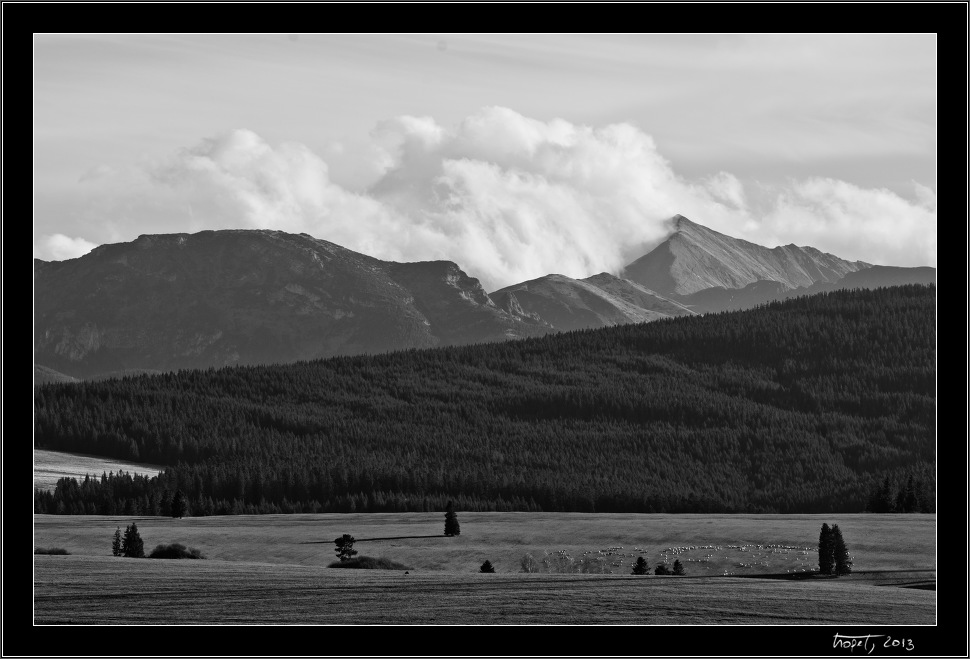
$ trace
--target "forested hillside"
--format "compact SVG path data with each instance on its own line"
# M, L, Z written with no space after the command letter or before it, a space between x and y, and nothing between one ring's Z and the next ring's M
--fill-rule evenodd
M897 483L914 473L927 499L923 508L935 509L936 287L914 285L874 290L838 291L767 304L756 309L582 331L502 343L338 358L284 365L186 371L97 382L45 384L35 391L35 443L38 448L65 450L171 465L160 478L96 477L84 484L63 480L53 494L35 494L36 512L165 514L172 492L181 488L195 513L440 510L452 498L459 510L510 510L656 512L852 512L865 510L870 494L888 478Z

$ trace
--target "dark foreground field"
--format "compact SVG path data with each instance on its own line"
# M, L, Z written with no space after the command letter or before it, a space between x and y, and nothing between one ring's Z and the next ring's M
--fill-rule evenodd
M613 575L413 573L351 570L215 561L155 561L66 556L37 556L35 562L35 623L40 624L400 624L876 624L933 624L935 620L935 592L873 585L860 581L784 581L727 577L643 577Z
M513 513L459 513L461 536L443 538L443 514L412 514L236 516L176 519L135 518L148 552L157 544L177 542L200 549L209 559L170 561L111 557L111 533L131 523L132 518L91 516L35 516L35 547L63 547L71 556L34 555L34 623L39 624L666 624L841 624L931 625L936 624L935 515L758 516ZM820 525L825 522L840 524L857 568L851 577L835 579L810 578L810 567ZM354 534L361 555L387 558L410 566L410 571L336 570L325 567L334 559L333 539L343 533ZM522 573L521 558L527 553L554 569L556 556L594 556L606 574ZM687 577L631 576L633 555L641 555L653 566L673 547L688 569ZM486 557L496 565L496 574L480 574L477 569Z

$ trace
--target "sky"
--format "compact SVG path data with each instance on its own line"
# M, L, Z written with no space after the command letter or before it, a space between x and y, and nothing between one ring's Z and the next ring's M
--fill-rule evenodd
M452 260L489 290L552 273L582 278L605 271L615 273L665 239L675 213L726 234L770 247L787 244L808 245L850 260L901 266L936 265L937 42L934 34L590 34L493 34L39 35L34 36L33 75L34 257L49 260L78 258L100 244L132 241L143 233L191 233L208 229L274 229L311 235L375 257L392 261Z

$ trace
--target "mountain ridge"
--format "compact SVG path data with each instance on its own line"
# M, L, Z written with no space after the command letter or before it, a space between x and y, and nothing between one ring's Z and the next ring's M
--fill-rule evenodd
M872 265L861 261L850 262L812 247L800 247L793 244L769 248L723 234L693 222L680 214L673 217L673 233L656 248L625 266L620 275L664 295L687 295L715 287L737 289L758 281L777 281L791 288L806 287L821 281L836 281L849 273Z
M580 280L553 273L488 292L455 262L442 260L405 263L381 260L312 236L267 229L233 229L170 234L142 234L132 242L101 245L82 257L63 261L34 260L35 305L34 364L70 378L97 379L121 374L245 364L269 364L336 356L516 339L556 332L644 322L700 313L745 309L773 300L844 288L936 282L936 268L902 268L847 261L812 247L784 246L769 248L718 233L679 215L672 218L673 233L656 248L629 264L619 275L603 272Z
M379 260L305 234L291 234L279 231L234 229L183 234L146 234L129 243L104 244L81 258L60 262L35 261L35 362L73 377L93 377L101 373L135 369L158 370L278 362L534 336L551 330L532 318L511 316L493 304L478 281L450 262L397 263Z

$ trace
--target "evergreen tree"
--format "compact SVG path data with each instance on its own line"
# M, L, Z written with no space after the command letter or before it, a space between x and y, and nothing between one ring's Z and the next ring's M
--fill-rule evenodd
M113 538L112 545L112 550L113 556L122 556L122 538L120 528L121 527L117 527Z
M906 503L905 498L905 487L901 485L897 493L895 498L894 511L898 513L902 513L906 512L905 507Z
M878 495L877 508L874 512L887 513L895 512L895 499L893 495L893 487L889 476L886 476L882 487Z
M171 516L174 517L181 518L187 514L187 504L185 496L181 489L177 489L171 501Z
M495 573L495 568L489 560L485 560L483 564L481 565L480 570L481 573Z
M903 493L903 509L901 512L911 513L915 512L919 512L920 508L913 477L910 473Z
M447 505L445 516L445 521L444 536L455 536L460 535L460 526L456 514L454 510L452 501L449 501Z
M145 556L144 549L144 544L139 532L134 521L131 525L127 526L122 541L121 549L123 556L128 557L141 558Z
M669 575L672 573L665 563L659 563L655 569L654 574L657 575Z
M832 531L827 523L823 523L820 533L818 546L819 560L819 573L825 575L829 575L833 573L834 559L834 541Z
M684 567L679 559L675 559L673 566L673 575L684 575L685 573Z
M637 558L632 571L632 574L637 575L643 575L648 574L649 569L647 564L644 558L641 556Z
M933 507L931 503L930 495L927 493L922 480L917 480L914 488L917 501L917 511L921 513L926 513L933 512Z
M355 540L353 536L349 534L344 534L334 541L336 546L335 550L336 554L340 561L344 561L349 560L358 553L353 547Z
M841 532L837 524L833 524L831 528L833 554L835 571L836 575L843 575L850 574L852 570L852 562L846 546Z

